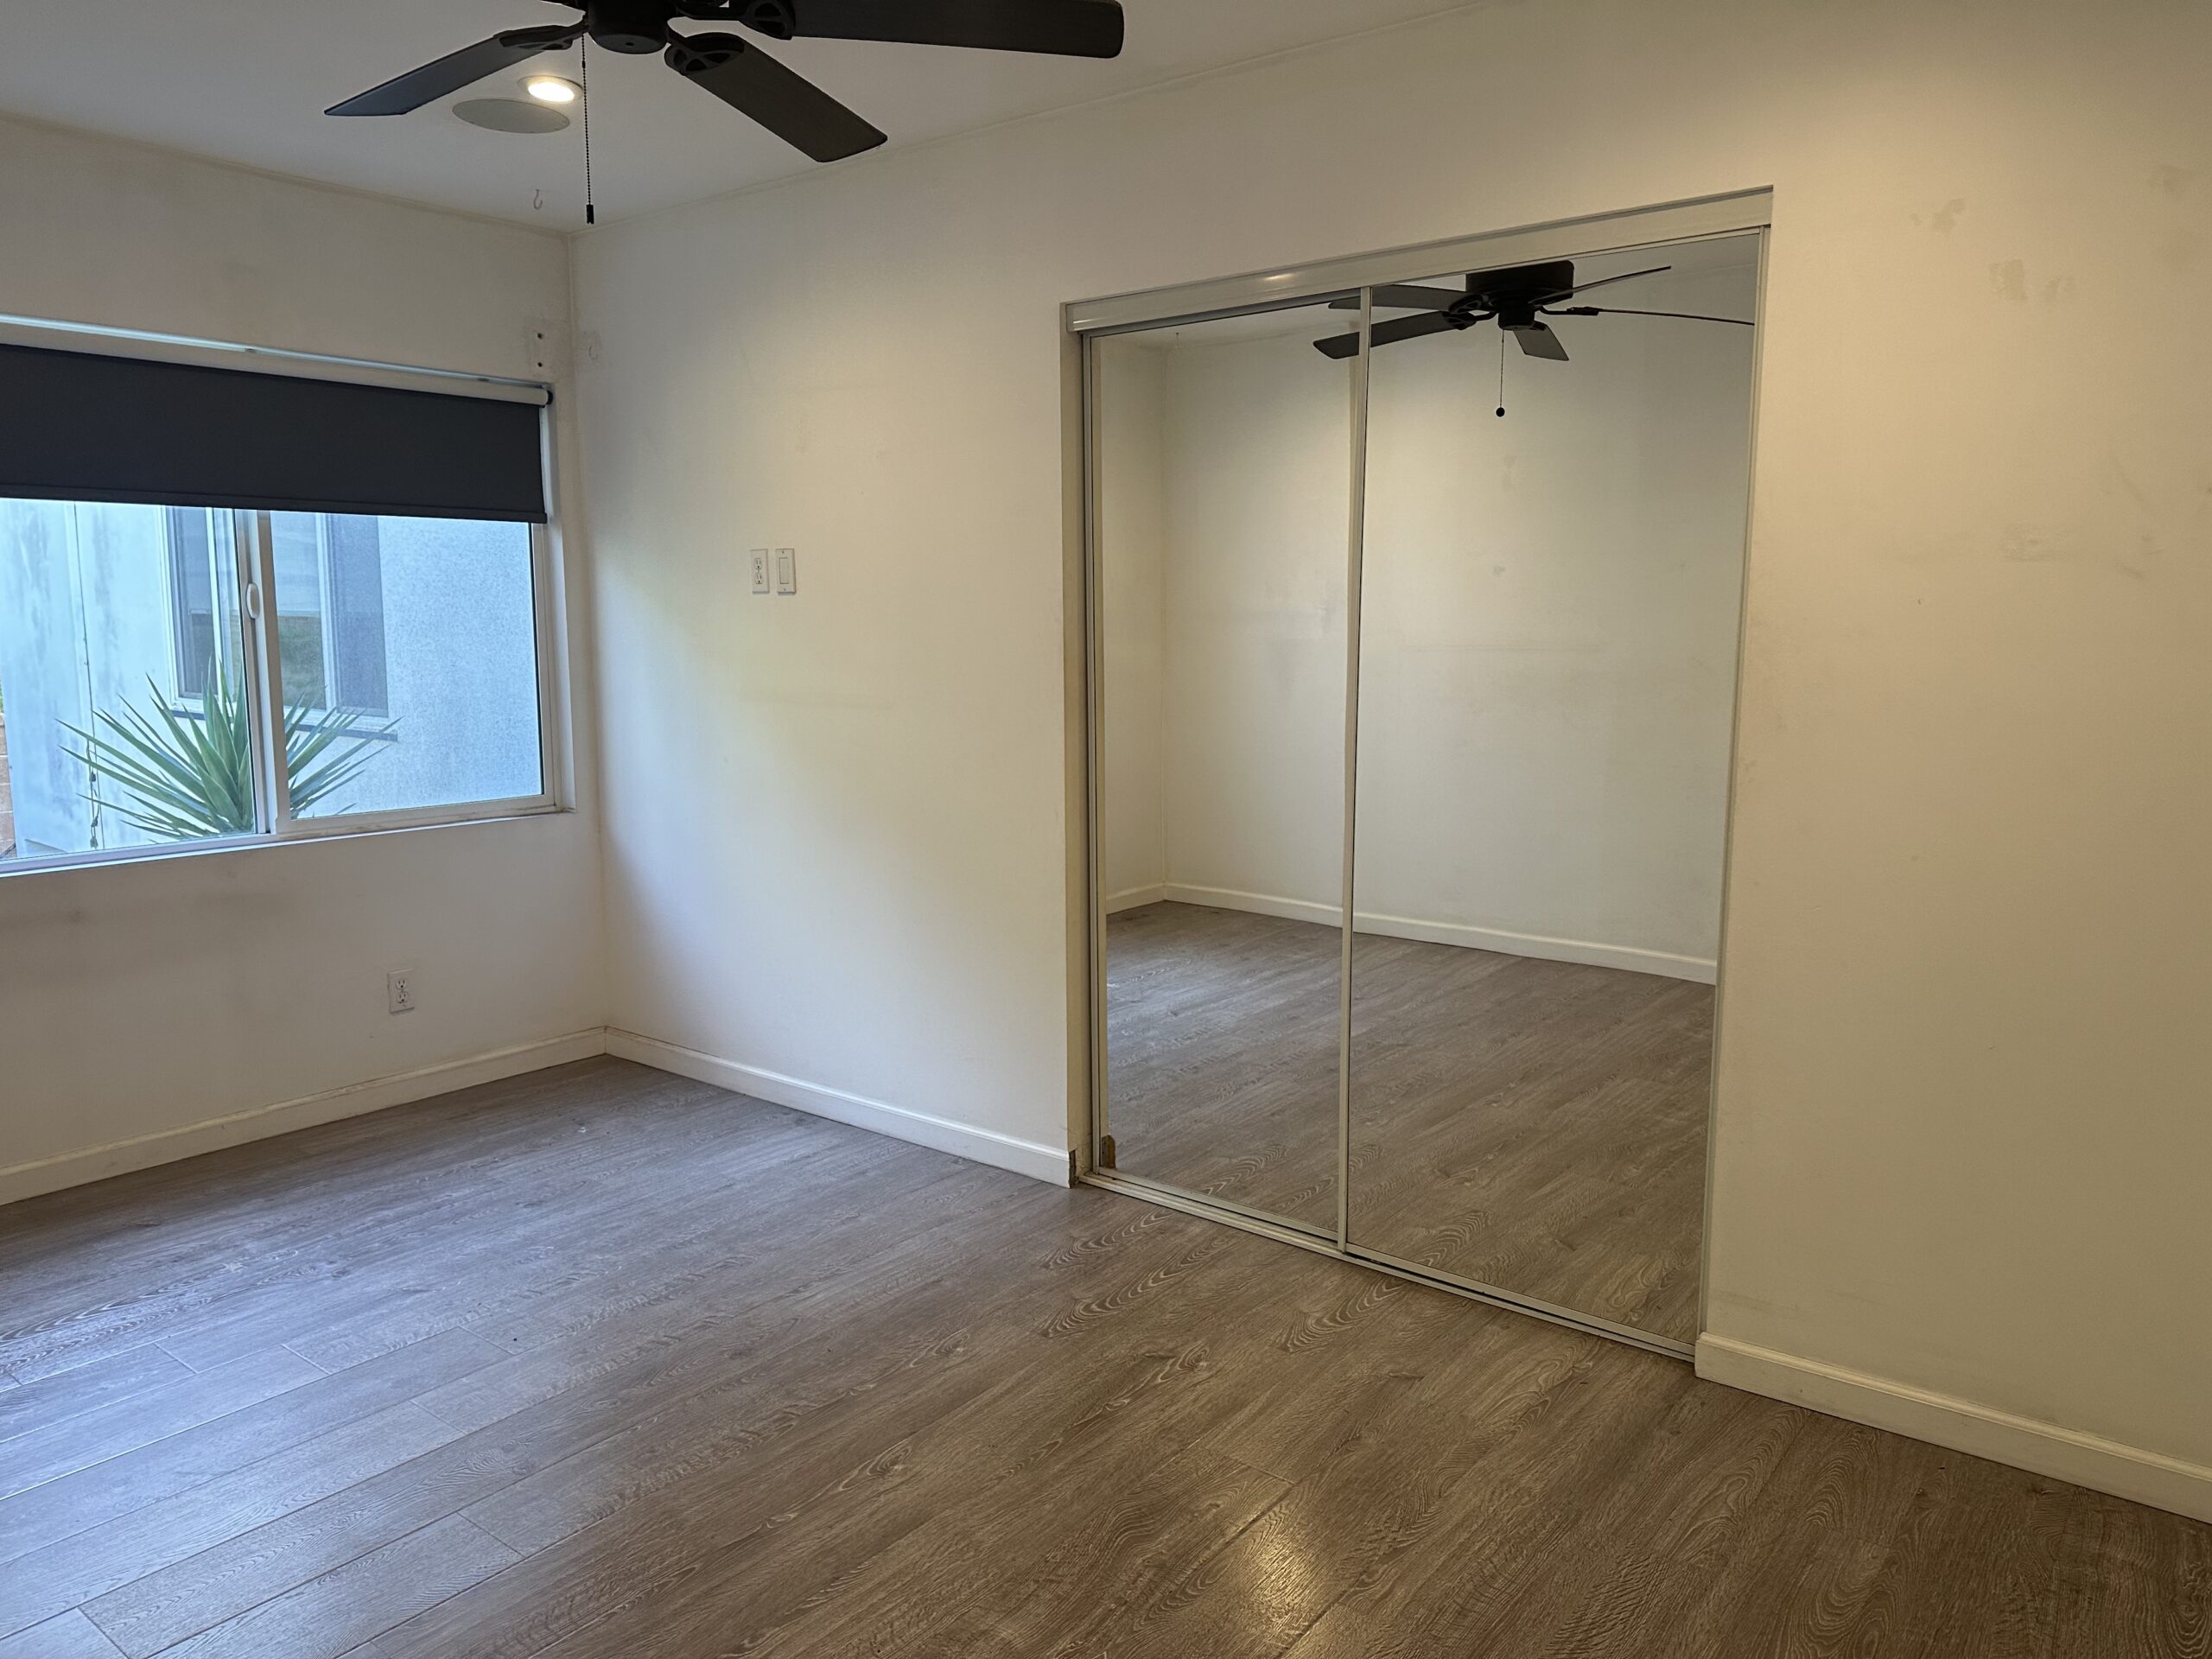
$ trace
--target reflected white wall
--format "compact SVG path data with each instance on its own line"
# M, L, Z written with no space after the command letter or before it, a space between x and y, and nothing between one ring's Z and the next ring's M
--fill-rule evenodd
M1571 946L1590 959L1703 978L1716 957L1747 484L1751 331L1668 319L1564 319L1569 363L1507 357L1508 417L1497 418L1498 333L1491 327L1379 348L1372 367L1363 570L1357 905L1363 928L1542 955ZM1097 344L1105 727L1102 842L1109 909L1164 897L1334 922L1340 905L1349 371L1312 349L1331 323L1291 317L1108 338ZM1693 276L1643 280L1621 304L1751 316L1756 246L1746 240Z
M1101 877L1109 910L1157 900L1167 875L1163 766L1166 733L1163 720L1166 607L1164 354L1131 339L1101 340L1093 363L1100 419L1096 511L1099 543L1112 553L1100 561L1098 574L1102 613Z
M1506 348L1506 417L1497 418L1498 338L1491 327L1378 349L1372 369L1363 626L1357 906L1380 931L1408 921L1449 941L1706 976L1717 955L1748 482L1753 331L1724 325L1620 316L1557 321L1571 361L1536 360ZM1609 291L1618 305L1750 317L1755 299L1755 244L1742 243L1732 266L1688 278L1649 278Z

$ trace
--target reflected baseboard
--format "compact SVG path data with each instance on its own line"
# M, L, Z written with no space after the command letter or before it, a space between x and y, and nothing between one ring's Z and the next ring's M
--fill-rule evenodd
M1715 982L1718 967L1714 959L1631 946L1530 934L1484 927L1362 912L1356 916L1357 932L1481 950L1514 956L1624 969L1708 984ZM1128 894L1151 894L1141 899L1117 893L1107 899L1107 913L1160 900L1253 912L1334 927L1341 925L1341 908L1334 905L1243 891L1168 882L1159 888L1129 889Z

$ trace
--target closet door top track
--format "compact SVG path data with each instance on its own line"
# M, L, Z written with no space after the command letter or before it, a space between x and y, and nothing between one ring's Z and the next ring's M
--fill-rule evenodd
M1068 303L1063 308L1065 327L1078 335L1114 334L1354 293L1363 287L1422 279L1445 269L1478 270L1620 251L1655 243L1688 241L1765 229L1771 222L1772 192L1763 188L1629 211L1553 221L1465 238L1457 238Z

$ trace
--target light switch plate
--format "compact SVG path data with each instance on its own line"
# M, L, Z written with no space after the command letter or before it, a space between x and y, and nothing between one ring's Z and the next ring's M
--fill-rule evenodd
M785 595L795 594L797 591L796 561L796 550L790 548L779 548L775 550L775 566L776 588L778 594Z
M751 590L754 594L766 594L772 592L770 575L770 550L765 547L750 550Z

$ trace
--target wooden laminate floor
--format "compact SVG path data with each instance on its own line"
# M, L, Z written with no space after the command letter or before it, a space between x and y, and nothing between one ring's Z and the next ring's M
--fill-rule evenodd
M1695 1338L1713 1007L1712 987L1656 976L1363 934L1354 946L1350 1237L1369 1249L1687 1343ZM1339 931L1331 926L1178 903L1160 903L1116 914L1108 925L1109 1114L1120 1168L1334 1232L1336 1219Z
M2212 1528L1696 1381L1686 1366L1097 1191L1058 1189L607 1059L343 1122L10 1207L0 1226L0 1659L698 1659L726 1655L1102 1656L2204 1656L2212 1634Z

